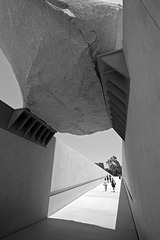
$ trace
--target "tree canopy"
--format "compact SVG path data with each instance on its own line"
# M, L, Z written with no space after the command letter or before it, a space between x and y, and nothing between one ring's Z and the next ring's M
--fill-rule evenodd
M117 158L116 156L112 156L111 158L106 161L106 165L107 165L106 171L107 171L113 175L113 176L117 176L122 175L122 167L117 159Z

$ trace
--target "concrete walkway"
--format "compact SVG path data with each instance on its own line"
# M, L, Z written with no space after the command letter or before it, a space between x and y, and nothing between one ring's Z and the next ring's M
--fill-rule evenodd
M118 207L121 182L118 177L115 177L116 185L115 192L113 192L113 190L110 183L109 183L107 188L107 192L104 191L104 188L103 183L98 186L77 199L65 207L54 214L50 216L50 218L68 220L70 220L78 222L90 224L106 228L115 229L116 225Z
M137 234L135 228L128 200L126 191L122 180L120 195L118 210L117 220L116 224L116 228L115 230L84 223L77 222L69 220L65 220L55 219L51 218L43 220L27 228L9 236L3 239L6 240L76 240L123 240L121 239L128 240L138 240Z

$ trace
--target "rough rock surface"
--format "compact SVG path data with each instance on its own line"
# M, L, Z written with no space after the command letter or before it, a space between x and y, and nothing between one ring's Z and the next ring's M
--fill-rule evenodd
M60 132L66 132L76 134L88 134L110 128L110 121L106 110L99 79L96 73L95 66L96 55L103 52L111 51L121 47L122 41L122 7L118 5L110 4L95 1L86 3L82 1L66 1L50 0L46 1L42 0L0 0L0 47L10 63L20 86L24 102L24 106L28 107L32 112L45 121L55 129Z

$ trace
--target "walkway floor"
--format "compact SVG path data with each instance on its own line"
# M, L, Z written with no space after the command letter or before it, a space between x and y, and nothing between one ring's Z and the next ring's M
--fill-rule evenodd
M113 190L110 183L109 183L107 188L107 192L104 191L104 187L103 184L101 184L92 190L88 192L63 208L54 214L50 216L50 218L68 220L70 220L78 222L90 224L106 228L115 229L116 225L116 222L118 207L119 198L121 182L118 177L114 178L116 182L116 184L115 192L114 193Z
M67 220L55 219L51 218L43 220L27 228L9 236L3 239L6 240L76 240L123 240L121 239L128 240L138 240L137 234L134 225L126 192L124 185L122 180L120 195L118 210L117 220L116 224L116 228L115 230L97 226L94 225Z

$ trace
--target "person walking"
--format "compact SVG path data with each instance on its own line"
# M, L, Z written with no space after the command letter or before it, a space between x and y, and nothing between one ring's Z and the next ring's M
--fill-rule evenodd
M109 178L108 173L106 179L107 177L107 183L109 183Z
M108 186L107 178L105 178L104 181L103 186L104 184L105 190L106 192L107 190L107 184Z
M115 188L116 184L115 180L112 178L111 181L111 185L113 189L113 192L115 192Z

